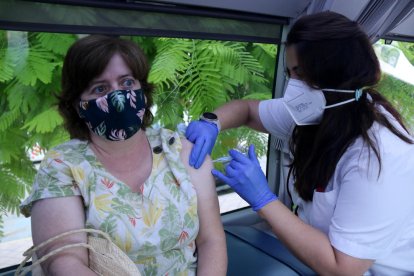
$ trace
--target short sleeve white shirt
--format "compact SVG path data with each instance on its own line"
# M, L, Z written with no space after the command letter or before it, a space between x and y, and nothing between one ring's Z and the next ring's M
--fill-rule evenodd
M299 217L307 223L319 229L328 236L333 247L346 254L358 258L375 260L373 265L364 275L414 275L414 145L405 143L384 126L375 123L369 131L373 140L377 142L381 159L381 169L374 152L359 138L350 146L341 158L325 192L314 192L313 202L305 202L299 197L293 195L293 202L299 206L298 212ZM259 115L263 125L271 134L288 139L291 121L279 122L289 116L286 111L279 107L283 105L280 99L264 101L259 106ZM380 111L387 115L396 127L405 132L387 111L380 107ZM290 192L296 194L291 184Z

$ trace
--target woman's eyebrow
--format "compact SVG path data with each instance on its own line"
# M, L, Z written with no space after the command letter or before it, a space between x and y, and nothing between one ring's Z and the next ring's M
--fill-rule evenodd
M126 74L118 76L118 79L121 79L127 77L133 77L133 75L131 74Z
M99 80L95 80L90 83L89 86L90 87L95 85L98 84L106 83L107 81L103 79L102 80L98 79ZM132 74L123 74L125 75L121 75L117 77L117 79L121 79L127 77L133 77Z
M105 83L107 81L103 80L95 80L97 81L92 81L89 85L89 87L93 86L97 84Z

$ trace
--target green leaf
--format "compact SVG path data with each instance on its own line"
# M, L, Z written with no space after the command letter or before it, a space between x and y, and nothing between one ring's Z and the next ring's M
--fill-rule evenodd
M189 54L193 43L191 40L175 39L159 39L156 41L157 53L154 59L149 77L149 81L157 84L162 84L169 88L172 83L178 83L179 72L187 69L190 58ZM192 73L188 71L183 74L189 74Z
M115 217L111 214L106 218L100 226L100 230L111 235L111 234L116 232L117 225L117 221Z
M165 229L161 229L159 232L159 233L161 240L160 247L162 251L168 251L172 249L177 243L177 238L173 236L171 232L169 230Z
M13 123L17 121L21 114L20 113L17 109L16 109L12 110L6 111L4 113L0 115L0 133L8 129Z
M21 37L25 37L24 35L20 35L19 32L7 31L0 31L0 82L5 82L13 79L14 75L14 70L16 65L18 61L21 57L19 49L21 46L19 42L21 41Z
M0 82L3 82L8 81L12 79L14 75L14 66L12 50L8 48L0 48Z
M35 130L36 132L41 133L52 132L57 126L62 124L63 123L63 119L62 118L54 106L42 112L27 122L26 123L22 128L25 128L30 132Z
M118 112L120 112L124 109L126 100L125 96L119 91L115 91L115 92L111 94L111 101L112 103L115 107Z
M41 146L43 149L47 150L60 144L70 139L68 132L62 127L64 126L58 126L51 132L43 133L31 132L26 138L26 139L25 143L23 143L26 148L30 148L37 144ZM27 130L19 130L27 134Z
M10 110L17 111L27 114L31 110L36 110L40 105L45 103L41 103L41 98L38 94L34 87L24 85L14 80L5 90L6 95L7 93L7 98Z
M111 207L115 210L120 214L128 215L130 217L136 217L137 215L134 209L134 208L127 204L126 204L117 198L113 198Z
M16 77L22 84L27 85L34 86L38 80L39 81L47 84L52 81L53 70L58 63L54 61L56 59L55 55L51 52L38 46L29 48L28 54L23 54L20 60L16 69Z
M31 162L27 158L23 160L18 160L11 164L0 164L0 178L2 181L2 188L0 194L0 209L4 209L9 212L14 213L19 213L19 205L26 195L30 188L33 180L35 171Z
M27 158L24 146L24 144L27 138L26 132L21 130L20 128L10 128L5 131L0 133L0 144L2 145L0 148L0 165L8 164L13 162L13 160L23 160Z
M76 36L72 34L50 33L38 33L37 32L36 37L42 47L43 48L59 55L64 56L71 45L77 40Z

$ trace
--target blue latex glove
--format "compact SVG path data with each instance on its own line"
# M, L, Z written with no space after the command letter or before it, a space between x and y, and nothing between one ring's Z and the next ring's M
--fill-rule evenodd
M185 134L186 138L194 144L193 148L190 155L189 162L190 166L192 166L197 169L200 168L204 161L207 154L211 155L212 150L218 135L219 131L216 125L205 121L197 120L199 121L192 121L187 128Z
M273 201L277 200L277 196L271 192L268 186L267 180L256 157L254 145L250 145L247 156L235 150L230 150L228 154L233 158L229 165L225 168L226 175L214 169L212 170L212 174L229 185L245 200L250 204L254 211L257 211L269 203Z

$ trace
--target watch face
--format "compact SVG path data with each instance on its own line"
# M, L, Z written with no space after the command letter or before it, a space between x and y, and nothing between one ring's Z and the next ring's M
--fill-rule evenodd
M213 113L209 112L205 112L204 114L203 112L203 117L210 120L217 120L217 115Z

